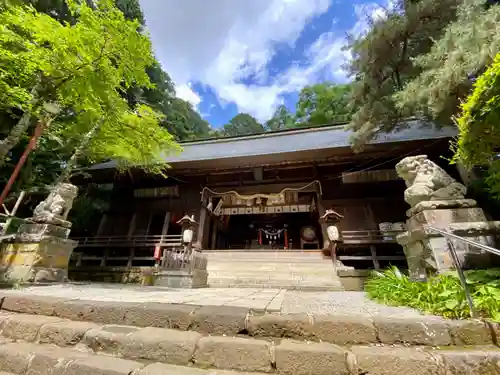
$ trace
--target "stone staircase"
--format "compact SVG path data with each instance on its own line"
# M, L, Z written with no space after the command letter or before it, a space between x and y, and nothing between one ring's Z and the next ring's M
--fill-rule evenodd
M308 291L336 291L343 290L339 278L334 274L331 259L324 259L320 252L280 251L262 251L242 250L238 251L217 250L213 251L203 251L208 260L207 270L209 274L208 281L210 287L226 287L276 288L291 289Z
M2 298L0 317L0 368L1 374L34 375L198 375L218 374L233 375L272 373L298 375L392 375L396 374L421 375L500 375L500 351L496 345L499 325L476 320L450 321L426 315L420 317L353 315L316 315L308 314L278 315L274 314L256 315L250 309L222 306L202 306L153 303L147 304L72 300L7 295Z

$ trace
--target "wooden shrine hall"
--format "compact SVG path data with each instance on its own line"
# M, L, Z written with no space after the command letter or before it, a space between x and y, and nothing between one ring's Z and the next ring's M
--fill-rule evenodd
M444 162L442 156L448 156L450 138L455 134L452 128L439 129L412 119L404 130L379 137L366 146L361 152L355 153L349 145L350 134L342 125L294 129L261 134L181 143L183 152L164 158L169 165L168 178L148 174L138 169L119 174L113 161L93 166L89 169L90 177L81 177L74 182L80 185L90 183L102 185L112 190L111 206L91 233L73 234L79 243L74 255L70 274L79 279L88 278L90 270L113 268L131 269L154 264L153 252L156 244L174 248L180 245L181 226L176 222L185 215L193 217L198 223L193 246L208 254L209 274L211 262L239 255L264 263L271 257L307 255L323 259L328 255L321 250L328 248L326 225L319 219L327 209L332 209L344 216L338 225L342 238L337 258L344 264L359 269L379 268L391 264L405 265L403 253L390 231L403 230L407 206L403 199L404 182L397 177L394 167L404 156L424 154L458 178L458 172Z

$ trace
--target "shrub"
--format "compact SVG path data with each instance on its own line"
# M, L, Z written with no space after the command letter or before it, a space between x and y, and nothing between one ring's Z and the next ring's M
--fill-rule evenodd
M470 317L469 309L466 301L464 289L462 287L456 271L446 273L430 277L426 282L413 281L396 267L392 267L382 272L375 271L365 286L365 290L370 298L378 302L395 306L409 306L424 312L442 316L448 318L462 319ZM489 318L495 321L500 321L500 269L489 269L487 270L470 270L465 272L468 287L473 299L475 309L482 317Z

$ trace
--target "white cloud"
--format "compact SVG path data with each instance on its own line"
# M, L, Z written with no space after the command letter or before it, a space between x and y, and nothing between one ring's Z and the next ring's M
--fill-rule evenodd
M190 103L196 108L200 103L202 101L199 95L192 89L191 85L192 84L188 82L187 84L184 84L176 87L176 91L177 97L178 97Z
M255 0L247 1L225 0L160 0L140 0L157 55L164 68L172 77L177 86L177 95L197 106L203 100L191 87L190 82L199 82L212 88L217 96L222 107L231 102L236 103L239 111L248 112L263 121L269 118L277 106L283 102L283 94L298 91L305 85L324 80L346 81L346 72L341 68L349 57L349 53L342 50L345 40L344 34L331 31L323 34L305 51L306 60L292 66L270 81L269 63L276 54L276 43L286 43L293 47L304 28L313 18L326 12L331 5L335 6L336 0ZM358 35L366 31L369 24L367 17L375 19L384 17L384 9L374 3L354 8L358 21L351 31ZM241 83L249 78L253 84Z

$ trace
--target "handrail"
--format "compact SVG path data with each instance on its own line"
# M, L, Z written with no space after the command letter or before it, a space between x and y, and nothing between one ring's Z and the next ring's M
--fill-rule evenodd
M465 274L460 263L460 261L456 252L455 247L451 239L461 241L469 245L474 246L487 251L493 254L500 256L500 250L463 237L457 235L435 227L428 225L424 225L424 230L428 230L433 231L441 235L446 238L448 247L455 267L459 276L460 281L464 290L470 313L472 318L476 318L477 314L474 307L473 300L467 285Z
M424 225L424 228L435 232L440 234L444 236L444 237L451 238L464 242L470 245L475 246L482 249L494 254L500 256L500 250L497 249L463 237L457 235L429 225Z

